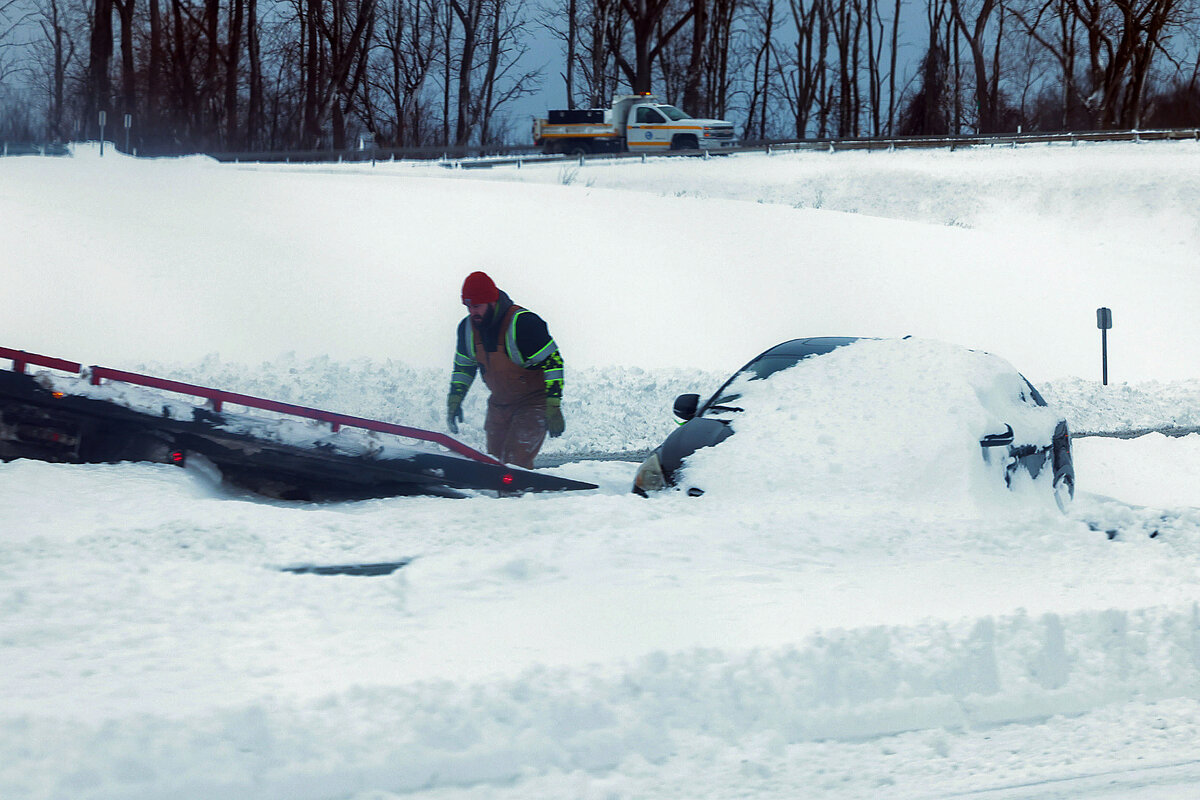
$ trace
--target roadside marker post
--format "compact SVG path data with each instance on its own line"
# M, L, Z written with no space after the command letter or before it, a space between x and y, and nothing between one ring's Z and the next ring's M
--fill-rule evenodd
M1097 326L1101 332L1102 354L1102 379L1103 385L1107 385L1108 381L1107 334L1108 330L1112 328L1112 310L1106 307L1097 308Z

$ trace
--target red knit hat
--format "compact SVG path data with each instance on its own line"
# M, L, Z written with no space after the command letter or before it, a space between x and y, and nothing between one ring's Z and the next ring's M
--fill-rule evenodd
M497 302L499 298L499 291L491 278L482 271L476 271L467 276L462 286L462 298L464 303L477 305Z

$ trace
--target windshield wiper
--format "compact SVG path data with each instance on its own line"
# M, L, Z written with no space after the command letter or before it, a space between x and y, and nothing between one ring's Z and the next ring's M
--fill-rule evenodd
M709 412L713 411L730 412L737 412L739 413L744 412L744 409L739 407L726 406L722 405L711 405L704 411Z

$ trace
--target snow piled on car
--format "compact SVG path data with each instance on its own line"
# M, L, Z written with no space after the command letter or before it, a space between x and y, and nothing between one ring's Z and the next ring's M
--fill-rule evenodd
M716 447L701 449L686 461L680 485L723 497L749 494L802 496L806 504L825 504L877 513L881 504L912 504L963 513L994 509L997 503L1012 505L1016 497L1052 504L1050 470L1044 471L1037 480L1039 491L1026 487L1033 483L1022 470L1015 475L1013 491L1005 491L1004 472L1008 448L1000 447L986 460L978 443L985 436L1014 428L1014 444L1049 444L1060 416L1054 409L1035 405L1025 382L1012 366L999 357L932 340L864 340L818 357L811 357L762 381L741 375L724 393L741 395L727 404L746 411L717 413L730 422L737 434Z

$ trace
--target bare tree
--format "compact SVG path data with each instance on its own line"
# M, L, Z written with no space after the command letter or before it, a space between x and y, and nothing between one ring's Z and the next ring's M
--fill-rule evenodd
M539 15L539 25L554 38L560 41L564 58L563 69L559 74L563 81L565 91L567 108L572 109L576 108L576 73L581 55L580 48L583 32L583 27L580 17L580 0L555 0L553 4L543 9Z
M795 135L801 139L807 136L812 113L818 102L821 77L824 73L827 42L826 23L828 16L822 11L827 0L789 0L791 15L795 30L795 38L790 63L784 74L783 89L786 102L790 110Z
M951 14L970 50L973 66L975 86L974 96L978 110L977 132L988 133L997 131L998 85L989 82L985 46L985 37L989 20L997 5L996 0L979 0L978 6L973 9L964 8L968 0L950 0ZM972 20L966 19L969 14Z
M452 63L451 50L455 27L454 22L454 12L452 6L447 2L444 7L439 33L443 42L442 57L443 64L442 85L443 92L442 103L442 128L441 143L448 144L450 140L451 88L452 78Z
M42 34L35 50L35 57L41 66L43 83L48 98L46 126L50 138L61 141L66 139L68 132L64 117L67 99L66 90L67 73L75 57L75 41L63 0L42 0L36 13L36 20Z
M17 0L0 0L0 90L4 89L8 78L18 69L15 63L8 55L10 50L15 46L14 35L21 20L20 8L17 4Z
M1174 34L1187 29L1189 21L1182 0L1045 0L1013 7L1012 14L1024 34L1038 42L1059 64L1061 71L1062 127L1079 124L1077 110L1086 106L1092 125L1103 128L1137 126L1142 112L1144 93L1157 56Z
M475 110L472 105L472 80L475 70L475 62L484 10L485 0L450 0L450 5L462 30L457 63L457 117L454 140L457 146L466 145L469 141L474 123L473 114Z
M241 48L245 10L245 0L229 0L227 36L223 54L224 90L223 112L225 120L225 147L230 148L238 148L241 144L238 113Z
M532 83L541 71L536 69L519 72L518 63L527 50L520 37L525 7L523 0L450 0L461 32L456 64L457 96L457 120L455 130L455 145L467 145L478 135L481 143L488 143L493 137L493 119L501 105L532 91Z
M93 0L91 28L85 107L84 105L85 124L90 130L93 123L99 129L97 114L101 111L107 112L111 110L111 86L109 74L110 61L114 52L113 35L113 0Z
M860 39L864 20L861 0L842 0L841 5L834 6L832 31L836 49L837 65L836 69L837 89L838 136L858 135L861 112L861 103L859 95Z
M616 60L613 54L621 52L624 40L625 16L620 0L591 0L589 13L584 16L581 23L581 41L587 46L580 57L580 67L586 87L585 94L589 105L594 108L604 106L612 95L618 82Z
M264 92L261 53L261 34L258 13L258 0L247 0L246 11L247 17L246 21L247 53L249 64L249 83L246 131L246 146L253 149L259 144L264 129Z
M666 20L665 15L671 5L671 0L619 0L628 17L632 28L634 52L632 63L620 49L612 49L613 54L635 93L648 93L652 91L652 70L654 61L662 50L693 16L695 6L688 6L687 10L673 21ZM610 39L610 47L615 43Z
M896 81L899 46L899 36L901 13L901 0L895 0L892 23L890 65L888 83L889 87L888 94L888 115L887 130L889 135L895 135L895 115L897 107Z
M731 81L730 55L735 16L740 8L739 0L713 0L709 8L706 40L707 50L703 65L702 105L697 109L688 109L694 113L700 113L707 117L724 118L727 114Z
M499 109L509 102L533 91L533 84L540 74L540 69L520 70L519 64L528 49L519 36L525 9L523 0L489 0L491 4L488 17L486 58L479 97L476 101L480 126L480 144L494 144L493 123Z
M438 53L438 8L435 0L390 0L382 8L382 24L378 46L383 55L381 63L377 65L370 83L379 88L387 102L386 110L368 106L383 117L391 131L389 138L397 146L424 144L422 92L428 81ZM374 122L368 126L375 134L380 134L378 122Z
M882 69L885 26L880 13L878 0L864 0L863 11L864 25L867 35L866 57L867 61L867 85L868 91L867 110L870 122L870 136L880 136L882 131L882 108L883 80Z
M773 73L772 64L772 57L774 53L774 40L776 8L774 0L766 0L754 7L756 20L755 35L757 40L751 80L747 119L743 134L744 139L765 139L767 135L767 113L771 98L770 86Z
M949 132L950 118L945 105L948 101L950 60L944 37L947 31L949 18L946 6L947 0L928 0L926 10L928 25L928 45L921 62L919 73L920 85L910 98L901 113L897 133L904 135L944 134Z
M1101 128L1134 127L1138 124L1143 94L1154 56L1160 47L1167 29L1179 23L1177 0L1112 0L1102 5L1100 0L1071 0L1072 6L1087 32L1090 82L1092 90L1089 103Z
M347 144L345 114L353 104L358 87L365 77L368 43L372 37L376 9L375 0L305 0L306 6L303 17L306 49L305 66L305 133L307 139L315 144L321 140L324 127L329 124L333 149L345 149Z
M1057 63L1061 72L1060 84L1061 109L1058 124L1064 130L1072 126L1075 108L1082 108L1082 100L1077 81L1076 60L1078 20L1071 6L1071 0L1037 0L1025 5L1010 5L1007 10L1023 31L1026 37L1040 45Z
M709 29L709 13L707 0L692 0L692 21L691 54L687 68L682 98L683 106L694 113L708 113L699 110L708 106L702 94Z

